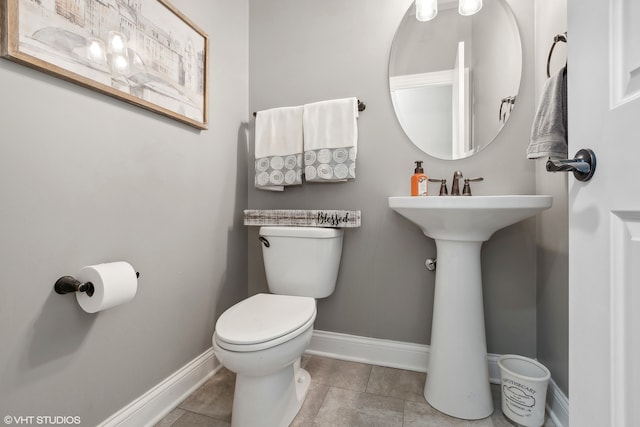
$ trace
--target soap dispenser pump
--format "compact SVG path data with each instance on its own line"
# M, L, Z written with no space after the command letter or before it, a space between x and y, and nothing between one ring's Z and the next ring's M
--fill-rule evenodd
M424 174L424 170L422 167L422 161L416 161L416 167L414 171L414 174L411 178L411 196L428 196L428 177Z

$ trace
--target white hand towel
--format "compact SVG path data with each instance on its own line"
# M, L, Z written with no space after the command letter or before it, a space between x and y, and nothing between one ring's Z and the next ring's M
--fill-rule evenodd
M567 140L568 135L567 122L567 93L566 68L563 68L546 81L532 127L530 143L527 149L527 159L534 159L544 157L567 158L568 151Z
M358 111L356 98L345 98L308 104L304 105L303 119L304 141L305 180L313 182L337 182L355 178L355 166L358 134L357 123Z
M302 126L303 106L270 109L258 112L256 116L255 131L255 186L259 189L279 191L283 191L285 186L302 184L302 168L303 130Z

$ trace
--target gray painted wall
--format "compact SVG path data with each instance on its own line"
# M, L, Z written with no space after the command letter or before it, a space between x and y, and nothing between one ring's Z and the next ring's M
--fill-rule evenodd
M565 394L569 393L568 370L568 256L568 174L557 174L547 173L544 165L545 159L536 160L536 189L539 194L549 194L554 196L554 204L552 208L542 213L539 218L537 234L538 248L538 293L537 297L538 359L549 368L555 381ZM546 79L546 64L549 50L556 34L565 32L567 28L567 0L536 0L536 100L541 95ZM559 43L554 50L551 65L551 73L557 72L566 62L567 44Z
M0 415L78 415L86 427L98 424L210 347L215 318L228 306L246 296L246 231L241 220L247 197L246 166L246 124L248 117L248 0L172 0L173 4L210 36L210 129L201 131L5 60L0 60L0 195L0 270L3 274L0 310ZM82 312L72 295L60 296L53 292L53 282L62 275L75 273L84 265L117 260L128 260L141 274L137 297L130 303L93 315Z
M307 184L277 193L256 190L253 186L253 167L248 170L248 204L250 208L337 208L362 209L362 228L346 230L341 268L335 294L319 302L315 329L386 339L429 344L435 275L424 268L424 258L437 256L434 242L419 233L419 229L387 207L387 196L409 195L413 160L423 159L428 176L450 178L454 170L461 169L467 177L484 176L485 182L475 184L474 194L532 194L536 191L534 162L528 161L525 155L534 108L534 1L508 1L516 14L523 41L524 66L518 104L504 130L490 146L472 158L455 161L438 160L425 155L411 144L397 123L388 92L388 57L395 30L412 0L385 2L327 0L320 2L308 0L250 0L250 111L355 95L368 105L359 120L358 162L355 181L335 184ZM498 232L483 246L483 269L485 312L489 352L536 356L536 220L531 219ZM251 227L248 234L249 268L249 292L267 291L256 227ZM460 267L464 269L465 259L459 259Z

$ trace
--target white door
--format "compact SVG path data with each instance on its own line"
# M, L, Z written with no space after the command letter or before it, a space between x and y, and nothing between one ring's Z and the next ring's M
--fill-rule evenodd
M592 148L598 158L595 174L589 182L578 182L571 176L569 180L569 379L570 423L571 427L640 427L640 0L568 0L568 57L569 153L573 154L581 148Z

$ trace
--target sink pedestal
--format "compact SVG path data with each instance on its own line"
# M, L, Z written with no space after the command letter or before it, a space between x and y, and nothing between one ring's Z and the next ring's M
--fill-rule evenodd
M425 399L435 408L449 415L464 419L479 419L487 417L494 411L490 390L484 322L480 254L482 243L488 240L495 231L525 219L551 206L552 197L543 195L506 195L502 196L474 196L420 197L398 196L388 198L390 207L419 227L426 236L435 239L437 248L437 264L431 340L431 351L425 390Z
M494 409L490 388L485 333L482 291L480 253L483 241L457 241L436 239L438 262L436 272L433 319L432 324L430 357L424 393L426 400L436 409L446 414L459 418L471 420L485 418L492 414Z

